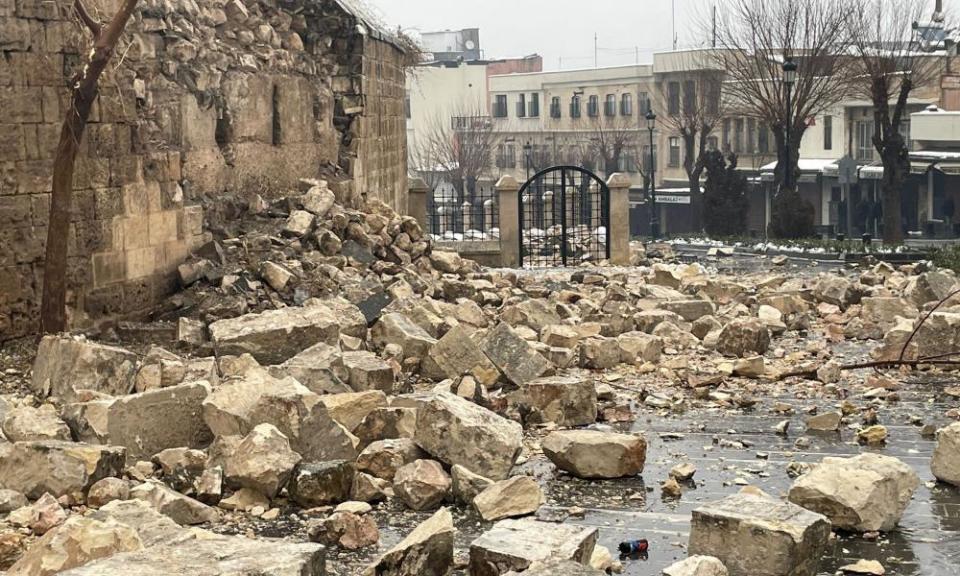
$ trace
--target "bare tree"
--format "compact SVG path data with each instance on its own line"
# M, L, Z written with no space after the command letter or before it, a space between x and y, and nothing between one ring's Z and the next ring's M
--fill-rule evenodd
M720 0L715 34L717 49L711 52L716 67L725 71L724 98L730 112L759 119L772 129L777 151L776 179L782 189L787 168L796 176L798 170L799 146L810 119L830 110L850 95L849 21L852 4L846 0ZM796 81L792 89L791 105L788 112L782 66L785 58L792 58L798 65ZM789 158L785 141L787 117L791 118Z
M583 119L577 123L576 131L581 135L578 145L582 164L603 172L608 176L620 170L621 162L639 143L640 132L635 118L623 115L607 115L598 110L596 114ZM636 157L630 160L637 161Z
M700 232L703 223L701 179L706 167L705 162L709 138L723 118L725 111L720 94L724 77L722 70L715 69L710 56L694 51L683 66L684 70L661 83L656 102L657 115L671 133L679 134L682 140L684 153L683 165L688 181L690 192L693 229Z
M110 22L105 27L89 13L81 0L75 0L74 6L79 18L92 35L93 45L86 63L72 83L71 103L63 124L53 166L53 183L44 268L44 279L41 309L41 333L51 333L63 331L66 327L66 275L69 227L71 210L75 161L92 106L98 94L99 79L109 62L125 27L139 0L125 0Z
M483 210L477 197L478 181L485 176L492 175L493 158L498 141L489 115L481 111L479 106L473 107L464 105L454 108L451 116L438 116L432 119L424 130L417 133L411 151L411 160L415 172L424 179L430 189L432 198L438 188L445 183L453 186L453 197L442 199L448 209L452 209L453 219L446 224L457 230L468 225L467 221L483 217ZM470 204L470 210L463 209L465 202Z
M455 108L451 116L435 117L428 124L425 130L415 135L415 142L412 148L412 160L416 171L422 173L428 184L435 186L445 179L462 195L471 183L489 173L498 139L494 133L491 118L477 107L460 106Z
M881 187L883 198L883 236L885 243L902 244L901 205L902 189L910 168L908 145L901 132L907 111L908 99L915 88L928 86L938 78L941 58L921 53L923 40L912 25L935 11L928 0L898 0L894 3L877 0L853 0L855 8L849 22L852 50L856 59L852 85L858 94L872 101L874 122L873 144L879 155L884 169Z

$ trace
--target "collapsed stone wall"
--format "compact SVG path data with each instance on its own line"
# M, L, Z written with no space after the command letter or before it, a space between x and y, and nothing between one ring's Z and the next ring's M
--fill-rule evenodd
M143 311L176 288L175 270L193 248L206 240L203 208L225 194L284 195L303 177L330 177L342 201L351 204L365 195L379 197L396 209L406 211L405 132L403 122L403 52L336 0L142 0L105 77L77 161L69 253L71 321ZM73 14L72 0L0 0L0 341L32 333L37 328L54 154L69 96L68 86L79 70L90 39ZM90 11L108 20L120 0L87 0Z

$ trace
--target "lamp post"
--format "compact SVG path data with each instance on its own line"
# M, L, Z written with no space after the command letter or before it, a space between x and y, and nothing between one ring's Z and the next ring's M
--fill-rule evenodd
M784 188L788 190L792 188L792 170L791 153L792 109L791 94L793 86L796 82L797 70L797 65L790 56L784 62L782 67L786 98L786 116L785 147Z
M656 171L655 160L654 138L653 134L656 126L656 116L652 109L647 112L646 117L650 140L650 227L651 239L655 241L659 236L659 221L656 203L655 176Z
M531 157L532 153L532 146L529 140L523 147L525 158L526 180L530 180Z

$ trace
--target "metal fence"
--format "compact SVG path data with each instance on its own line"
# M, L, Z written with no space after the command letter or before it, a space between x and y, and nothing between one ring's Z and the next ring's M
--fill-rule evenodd
M587 262L596 262L610 258L610 248L607 236L609 227L609 189L605 182L588 170L574 166L559 166L539 172L526 183L519 192L520 240L520 252L523 265L530 267L549 267L575 265Z
M482 180L465 184L461 190L449 183L444 182L436 186L432 193L428 193L427 205L428 232L435 241L478 241L499 239L499 210L493 181Z

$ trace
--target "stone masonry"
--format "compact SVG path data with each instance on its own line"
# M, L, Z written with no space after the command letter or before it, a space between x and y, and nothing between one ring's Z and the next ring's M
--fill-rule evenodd
M73 219L69 235L69 303L73 325L104 316L129 315L145 310L176 288L175 270L192 249L206 241L204 205L215 205L218 196L281 195L296 187L300 177L327 177L343 203L356 203L364 196L378 197L397 209L406 211L405 133L403 116L404 52L387 36L365 22L346 0L142 0L100 85L100 96L92 112L76 166ZM32 333L37 329L54 154L69 98L69 83L78 71L91 40L74 15L71 0L0 0L0 341ZM108 20L120 3L116 0L87 0L90 11Z

